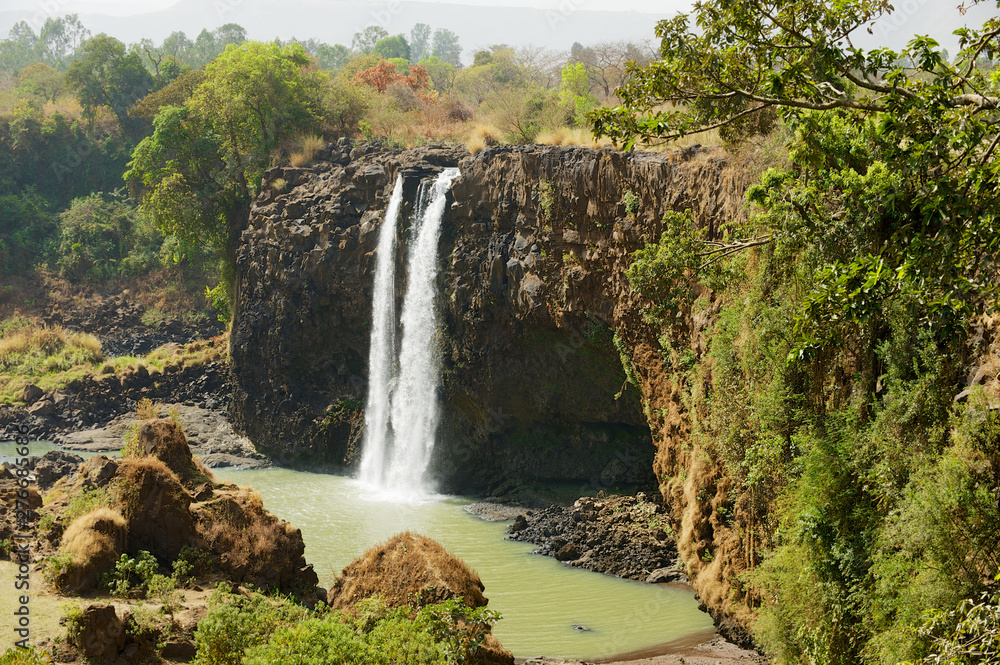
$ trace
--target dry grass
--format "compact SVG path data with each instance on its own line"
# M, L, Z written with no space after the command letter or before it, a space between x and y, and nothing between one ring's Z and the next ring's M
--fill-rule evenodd
M47 327L29 318L17 316L0 321L0 403L18 403L25 383L34 383L46 391L55 390L92 371L103 359L100 342L92 335L67 331L59 327Z
M100 576L113 568L115 562L124 549L127 530L127 524L121 513L109 507L101 507L73 521L62 536L60 551L69 555L69 564L53 581L55 588L68 592L77 593L97 586Z
M296 167L302 167L306 166L312 162L319 151L325 147L326 143L321 137L314 135L307 135L302 137L298 141L298 149L292 152L289 158L290 165Z
M605 138L597 139L589 129L577 127L573 128L567 126L542 132L538 136L535 141L540 144L562 146L579 146L597 149L612 145L610 139Z
M462 561L450 553L438 542L422 535L406 532L392 537L386 542L372 548L345 568L335 581L331 590L332 606L338 609L348 609L361 600L378 594L392 607L412 604L418 595L422 604L434 603L460 596L470 607L483 607L487 602L483 594L484 587L478 575Z
M491 124L476 124L469 133L465 143L470 152L474 154L490 147L503 143L503 132L495 126Z
M65 613L66 604L78 605L81 601L58 596L44 590L44 584L41 571L33 569L29 575L31 594L30 606L31 628L31 640L34 644L64 636L66 631L60 622ZM6 623L19 606L19 594L14 592L14 582L18 572L16 562L0 560L0 580L8 592L0 593L0 614ZM0 654L14 647L14 641L21 639L11 630L4 630L0 642Z

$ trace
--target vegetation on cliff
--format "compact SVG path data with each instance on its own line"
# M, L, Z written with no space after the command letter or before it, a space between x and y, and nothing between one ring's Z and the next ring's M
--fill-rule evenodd
M768 130L779 120L792 130L789 167L770 171L747 194L755 212L748 223L707 238L684 224L638 253L628 276L647 301L646 319L657 330L667 365L689 344L691 331L674 312L714 311L707 352L687 367L675 364L694 441L723 467L732 484L727 500L713 503L716 544L730 536L739 544L700 557L726 556L721 582L731 586L732 612L752 620L759 643L780 662L858 663L919 659L940 647L942 632L965 633L955 606L992 588L1000 566L1000 415L989 357L998 332L994 316L1000 239L996 213L1000 192L998 77L993 59L1000 48L1000 18L961 34L962 50L950 63L931 38L916 37L903 52L855 49L848 37L885 11L885 3L863 0L834 5L810 0L759 4L720 0L695 5L696 34L685 15L658 24L662 58L645 68L634 67L620 94L623 105L594 112L597 131L629 144L716 129L734 140ZM661 484L669 494L685 469L665 464Z

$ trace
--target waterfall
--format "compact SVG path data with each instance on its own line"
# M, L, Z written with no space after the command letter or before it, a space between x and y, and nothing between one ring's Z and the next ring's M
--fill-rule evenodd
M460 171L451 167L441 172L430 188L420 187L407 263L407 281L400 320L402 332L398 363L393 363L395 322L393 309L395 252L395 222L391 231L383 227L379 240L373 308L374 312L370 358L369 395L365 414L366 430L360 480L404 496L418 496L427 493L424 477L434 445L439 416L437 397L440 368L436 342L437 320L435 301L438 261L437 248L448 190ZM391 202L386 214L386 226L399 212ZM383 262L388 276L382 276Z
M360 468L360 477L367 482L375 482L384 465L385 447L384 442L389 441L391 382L395 373L395 296L396 236L403 195L403 180L400 174L396 180L380 233L376 253L376 269L373 290L373 308L371 342L369 362L369 392L365 412L365 423L362 461Z

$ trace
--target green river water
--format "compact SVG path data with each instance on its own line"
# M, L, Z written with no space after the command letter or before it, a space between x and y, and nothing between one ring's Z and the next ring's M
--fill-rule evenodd
M531 555L532 545L504 540L506 524L486 522L463 510L472 499L445 496L415 504L388 500L351 478L274 468L249 471L215 469L217 478L251 486L262 495L267 510L301 528L306 546L306 559L315 566L321 585L328 588L338 571L368 548L400 531L411 530L439 540L449 551L466 561L482 578L490 607L504 615L493 632L516 657L545 656L598 659L640 650L653 649L669 643L686 644L708 637L714 630L709 616L699 611L691 590L667 585L648 585L569 567L549 557ZM0 462L11 459L13 444L0 444ZM47 444L31 444L33 456L54 448Z

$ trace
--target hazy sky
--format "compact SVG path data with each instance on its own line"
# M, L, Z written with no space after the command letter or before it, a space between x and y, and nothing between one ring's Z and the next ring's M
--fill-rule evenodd
M570 8L588 10L633 11L655 13L667 15L691 6L691 0L454 0L455 4L494 6L515 6L548 9ZM58 6L57 15L94 12L125 16L170 7L178 0L0 0L0 9L12 10L16 9L31 10L47 5ZM366 2L362 0L352 0L352 4L365 5L385 5L389 2ZM407 0L396 0L402 2Z

